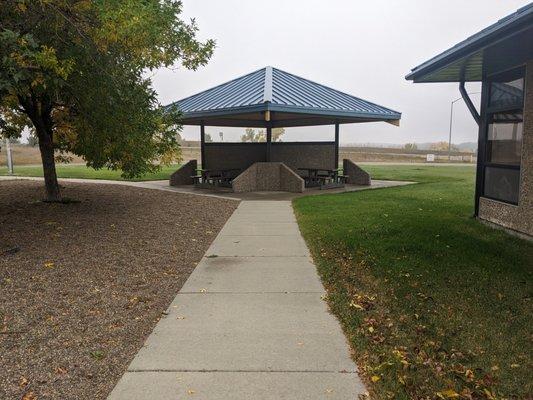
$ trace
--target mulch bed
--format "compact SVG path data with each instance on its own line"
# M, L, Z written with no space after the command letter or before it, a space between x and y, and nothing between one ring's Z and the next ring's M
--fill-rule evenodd
M113 185L89 184L66 184L63 195L81 202L66 204L46 204L39 201L43 195L42 183L26 181L0 181L0 399L105 399L214 238L239 203L233 201Z

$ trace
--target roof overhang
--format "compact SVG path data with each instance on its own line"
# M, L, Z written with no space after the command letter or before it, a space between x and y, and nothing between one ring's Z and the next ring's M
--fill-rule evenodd
M417 82L444 82L481 81L484 75L493 71L505 69L506 65L517 65L533 57L533 2L483 30L411 70L405 79Z
M288 127L339 124L370 122L388 122L399 127L400 113L390 115L348 112L340 110L327 110L307 109L300 107L288 107L264 103L259 105L227 109L213 110L202 112L193 112L183 113L182 121L183 125L200 125L246 127Z

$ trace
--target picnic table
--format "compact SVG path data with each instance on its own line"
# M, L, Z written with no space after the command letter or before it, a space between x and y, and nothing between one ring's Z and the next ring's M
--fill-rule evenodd
M321 168L307 167L302 167L297 170L308 172L303 177L305 183L305 187L318 187L321 189L344 187L346 180L346 176L341 174L340 173L341 169L333 169L335 170Z
M231 186L231 182L242 170L238 168L232 168L230 169L198 169L196 175L191 177L193 179L195 186L202 186L229 187Z

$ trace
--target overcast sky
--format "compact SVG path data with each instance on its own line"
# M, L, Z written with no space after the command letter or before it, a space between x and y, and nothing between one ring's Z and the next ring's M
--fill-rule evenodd
M194 72L183 69L157 71L154 77L155 86L164 105L260 68L270 65L401 112L402 120L399 128L383 123L342 125L341 130L341 143L403 143L447 140L449 127L450 102L459 97L458 84L452 83L414 84L405 80L405 76L412 68L530 2L525 0L328 0L183 0L185 18L195 17L200 29L200 38L214 38L218 45L209 64ZM453 134L453 143L478 140L476 126L463 101L455 104ZM294 140L297 136L308 140L333 138L332 127L309 127L288 131L285 140ZM185 138L198 139L198 127L189 127L184 130ZM473 92L479 91L479 84L469 84L468 89ZM226 137L236 138L238 133L234 131L226 131ZM479 94L471 96L478 104ZM210 133L218 133L219 129L213 128Z

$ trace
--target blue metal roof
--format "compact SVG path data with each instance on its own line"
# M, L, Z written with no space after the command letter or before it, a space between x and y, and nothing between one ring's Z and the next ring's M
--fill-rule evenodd
M527 33L526 37L531 38L531 30L533 26L533 3L530 3L493 24L427 61L412 69L406 77L407 80L412 80L416 82L440 82L465 80L466 81L480 81L482 77L482 71L484 60L484 51L491 46L518 33ZM533 51L532 40L522 40L522 46L529 46L529 52Z
M166 107L176 106L182 111L184 124L197 124L201 123L240 126L262 126L269 122L278 126L296 126L325 124L338 122L342 123L376 121L398 121L401 117L401 113L392 110L272 67L266 67L246 75L173 103Z

